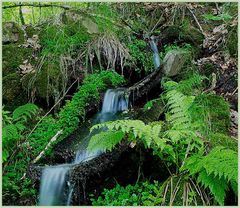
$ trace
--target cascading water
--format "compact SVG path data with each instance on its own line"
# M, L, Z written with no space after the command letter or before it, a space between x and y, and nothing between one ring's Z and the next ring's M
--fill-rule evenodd
M71 198L74 190L72 185L67 182L68 175L74 165L90 160L96 157L102 153L100 152L90 152L86 151L89 140L93 134L93 132L83 139L75 157L75 159L72 163L47 167L43 171L41 178L40 191L40 200L39 205L71 205ZM105 94L103 103L102 110L98 115L94 123L99 123L114 120L117 113L124 111L128 109L128 99L124 95L124 89L109 89Z
M149 40L150 47L153 53L153 59L155 70L159 69L160 65L160 59L158 49L153 37L150 37L150 42Z
M71 166L67 165L57 165L59 166L54 166L48 167L43 170L41 182L40 191L40 205L63 205L64 203L64 199L62 196L62 194L66 185L66 180L67 174Z

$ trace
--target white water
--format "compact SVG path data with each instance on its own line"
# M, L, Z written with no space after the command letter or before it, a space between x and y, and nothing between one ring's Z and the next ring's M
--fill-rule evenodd
M56 166L48 167L43 170L41 182L40 191L40 205L60 205L64 204L64 202L62 196L66 183L66 177L68 172L70 168L70 166L66 165L58 165L60 166Z
M78 164L82 162L88 161L96 157L102 153L100 152L90 152L86 151L89 140L92 135L91 134L84 138L75 157L75 160L70 164L66 164L48 167L44 169L41 177L40 190L40 196L39 205L70 205L72 196L73 194L74 188L71 184L67 185L68 174L71 169L73 165ZM118 89L114 90L109 88L105 94L101 113L98 116L96 122L103 122L107 121L112 120L117 112L120 112L128 109L128 100L129 99L125 98L123 89Z
M155 70L159 69L160 65L160 59L158 49L153 37L150 37L150 41L149 41L151 49L153 53L153 59Z
M108 113L116 113L120 111L123 111L128 109L128 101L125 97L124 95L124 91L120 89L115 90L111 89L108 89L106 93L104 99L101 114Z

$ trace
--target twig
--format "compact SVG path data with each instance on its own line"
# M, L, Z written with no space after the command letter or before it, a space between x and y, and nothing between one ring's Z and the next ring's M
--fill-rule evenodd
M161 16L155 25L150 32L151 34L153 32L158 25L162 18L163 14Z
M235 94L235 93L238 89L238 86L231 94L231 96Z
M192 10L187 6L187 8L190 12L192 15L200 30L204 36L205 38L206 36L206 35L203 30L198 20Z
M212 80L211 87L203 92L208 92L214 90L216 87L217 79L216 78L216 74L214 73L212 73Z
M68 10L72 7L65 5L49 4L35 4L27 3L21 4L21 3L19 4L11 5L7 6L3 6L2 9L8 9L18 7L28 6L33 7L41 7L39 8L46 7L57 7L67 10Z
M53 138L52 136L52 138L46 146L44 150L40 152L40 153L33 161L33 163L36 163L40 158L41 160L41 157L45 154L46 150L50 147L53 142L57 140L56 139L60 136L58 135L61 135L63 131L61 128L61 130L57 132L54 136Z
M33 132L44 118L55 108L66 95L71 88L79 79L76 79L66 91L63 96L59 99L49 111L42 117L31 131L27 137L28 138Z

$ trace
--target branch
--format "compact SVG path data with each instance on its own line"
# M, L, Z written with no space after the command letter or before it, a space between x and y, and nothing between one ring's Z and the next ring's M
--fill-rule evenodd
M3 6L2 9L8 9L18 7L28 6L32 7L30 6L35 7L57 7L67 10L68 10L72 7L65 5L49 4L35 4L27 3L21 4L22 3L18 4L6 6Z
M44 155L46 151L51 145L55 140L56 142L56 140L59 136L60 135L62 134L63 130L61 130L57 132L53 138L52 136L52 138L49 142L45 148L33 161L33 163L35 163L40 159L41 159L43 155Z
M192 15L200 30L204 36L205 38L206 36L206 35L203 30L198 20L192 10L187 6L187 8L190 12Z
M49 111L42 117L41 118L35 126L28 135L27 138L29 137L41 122L51 111L55 108L66 95L73 85L78 81L80 80L78 79L76 79L66 91L63 96L59 99Z

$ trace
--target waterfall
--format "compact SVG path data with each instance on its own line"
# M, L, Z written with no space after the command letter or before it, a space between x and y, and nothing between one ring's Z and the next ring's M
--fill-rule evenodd
M63 196L64 189L66 185L66 180L67 174L70 168L70 166L66 165L59 165L57 166L53 166L45 168L43 171L41 179L40 194L40 201L39 205L61 205L65 204L65 202Z
M69 172L74 165L82 163L80 162L85 162L94 158L101 154L101 152L90 152L86 151L89 140L93 134L98 132L93 132L83 139L73 162L69 164L58 165L45 168L42 173L40 187L40 196L39 205L70 205L73 192L73 187L71 184L67 184L67 177ZM98 115L96 119L95 123L99 123L109 121L115 119L116 114L123 111L128 109L128 98L125 97L124 93L124 89L109 89L105 94L102 109Z
M159 69L160 65L160 59L158 49L153 37L150 37L150 42L149 40L150 47L153 53L153 59L155 70Z
M128 101L125 97L124 95L124 91L122 89L118 89L114 90L113 89L109 89L108 91L107 89L106 95L105 93L102 109L101 114L108 113L116 113L120 111L123 111L128 109Z

